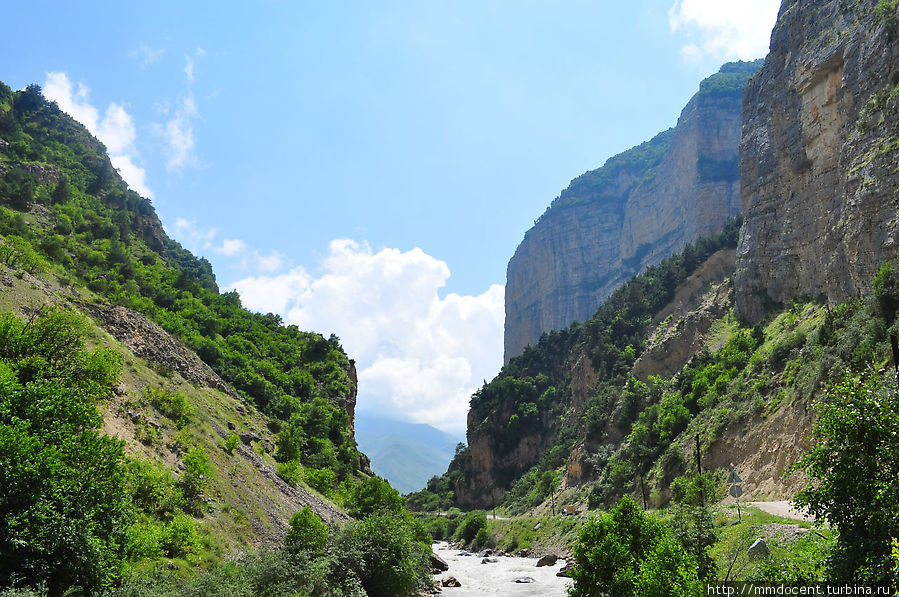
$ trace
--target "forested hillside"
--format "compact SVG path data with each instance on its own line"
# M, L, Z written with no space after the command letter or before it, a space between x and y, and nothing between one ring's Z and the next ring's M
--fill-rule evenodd
M209 263L192 255L166 234L150 202L128 189L111 164L103 145L32 86L16 93L0 83L0 520L0 587L32 587L56 596L70 590L92 594L122 587L126 594L260 594L273 584L306 594L341 594L360 590L404 592L424 581L425 536L404 512L398 493L372 474L352 435L357 376L338 339L285 325L277 315L248 312L236 292L220 293ZM223 564L246 551L256 556L237 564ZM374 525L391 532L377 537L365 530Z

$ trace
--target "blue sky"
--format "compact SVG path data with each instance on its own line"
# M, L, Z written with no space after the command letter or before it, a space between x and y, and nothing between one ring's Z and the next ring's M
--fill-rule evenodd
M701 80L727 60L763 57L779 3L775 0L650 0L629 2L433 1L407 2L161 2L15 3L3 9L10 26L0 42L0 79L16 89L35 82L104 141L129 185L151 198L170 234L212 262L221 286L238 288L250 308L277 312L305 328L339 335L360 368L360 409L433 424L456 432L463 427L468 394L498 371L502 356L502 293L507 262L526 230L572 178L672 125Z

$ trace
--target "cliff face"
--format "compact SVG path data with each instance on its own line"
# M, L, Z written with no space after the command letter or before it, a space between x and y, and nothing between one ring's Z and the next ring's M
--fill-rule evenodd
M699 91L683 110L676 127L642 145L609 160L602 168L575 179L525 236L508 265L505 301L505 363L538 340L541 334L589 318L612 291L648 265L656 264L691 241L720 231L724 222L741 211L737 154L740 140L741 93L746 80L758 68L756 63L734 63L702 83Z
M899 148L899 78L896 37L896 9L885 10L876 0L785 1L772 36L771 51L762 68L745 90L740 165L744 220L737 256L736 309L739 316L753 322L763 317L767 307L804 294L839 302L869 291L871 278L881 263L897 255L897 152Z

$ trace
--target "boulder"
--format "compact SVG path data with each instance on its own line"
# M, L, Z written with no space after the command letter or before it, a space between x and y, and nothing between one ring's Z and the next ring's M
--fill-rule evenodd
M750 557L765 557L769 555L770 551L764 539L759 538L749 547L747 552Z
M525 584L533 583L537 581L531 577L527 576L522 576L524 577L518 577L513 580L514 583Z
M441 585L444 587L462 587L461 583L456 578L452 576L448 576L441 581Z
M497 563L499 559L492 557L486 557L481 560L481 564Z
M435 574L438 573L447 571L449 567L446 561L436 554L432 552L430 555L430 565L431 569Z
M558 555L548 554L543 556L537 561L536 565L537 567L552 566L556 563L558 559Z
M566 577L571 578L571 570L576 566L571 562L566 562L565 566L559 570L556 574L557 577Z

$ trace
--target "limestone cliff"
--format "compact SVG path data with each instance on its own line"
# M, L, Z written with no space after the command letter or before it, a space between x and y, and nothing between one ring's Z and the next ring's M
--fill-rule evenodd
M740 148L741 191L745 216L737 255L736 314L752 322L764 317L767 307L804 294L837 302L866 293L880 263L897 255L897 194L899 190L896 163L899 146L899 66L896 3L873 0L784 1L771 39L771 53L744 92L743 137Z
M737 156L740 139L741 90L760 63L728 63L719 73L703 81L699 90L682 112L676 127L629 151L609 159L603 167L576 178L527 233L509 263L507 271L505 337L505 362L520 353L527 345L535 345L541 334L590 317L615 288L650 264L656 264L690 242L720 231L725 221L740 211Z

